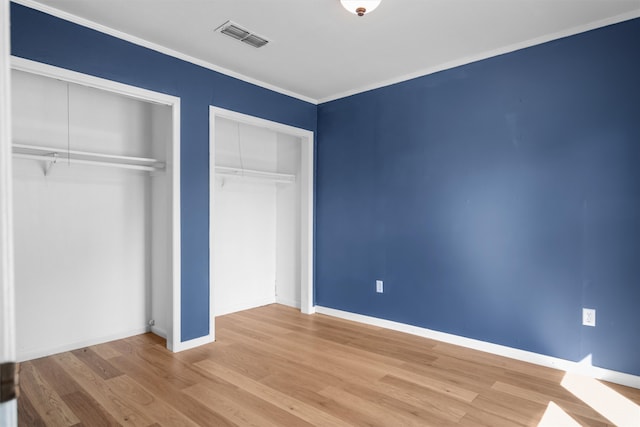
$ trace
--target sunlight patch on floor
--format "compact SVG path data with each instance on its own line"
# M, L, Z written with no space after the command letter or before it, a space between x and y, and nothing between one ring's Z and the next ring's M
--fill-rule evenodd
M591 407L616 425L622 427L628 426L633 427L640 426L640 406L595 379L573 373L567 372L561 383L562 386Z
M556 427L560 426L569 427L581 427L581 425L577 422L557 405L557 404L552 401L550 401L544 414L537 427Z

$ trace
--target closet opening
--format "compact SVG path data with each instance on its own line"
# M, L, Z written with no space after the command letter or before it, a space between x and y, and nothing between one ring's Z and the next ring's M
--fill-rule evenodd
M313 132L218 108L210 107L210 278L212 317L272 303L278 303L296 307L306 314L313 312L313 159Z
M12 58L12 118L13 190L17 357L21 361L109 341L150 331L167 339L167 348L180 351L180 283L179 132L180 103L178 98L18 58Z

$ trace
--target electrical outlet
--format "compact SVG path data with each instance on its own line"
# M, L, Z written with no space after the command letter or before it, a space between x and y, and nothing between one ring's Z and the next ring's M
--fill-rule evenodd
M383 293L383 281L381 280L376 280L376 292L379 293Z
M595 309L583 308L583 319L582 324L586 326L590 326L595 327L596 325L596 311Z

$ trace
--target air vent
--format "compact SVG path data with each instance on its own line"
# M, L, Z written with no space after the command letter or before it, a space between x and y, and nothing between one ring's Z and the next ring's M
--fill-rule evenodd
M263 46L270 42L269 40L257 35L246 29L231 21L227 21L215 30L216 31L240 41L253 47L258 48Z

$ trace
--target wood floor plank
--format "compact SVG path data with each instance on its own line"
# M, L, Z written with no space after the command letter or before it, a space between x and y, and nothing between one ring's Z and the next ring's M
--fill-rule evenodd
M437 360L432 363L433 367L442 369L447 371L456 372L463 376L469 373L480 375L483 378L515 385L525 384L529 384L533 387L566 394L566 390L559 390L558 385L562 379L563 375L558 374L560 371L549 372L549 368L540 367L540 375L535 375L535 366L532 371L530 364L515 360L513 365L509 364L502 360L497 356L479 352L475 360L470 352L468 358L463 351L459 356L454 354L441 355ZM520 370L520 364L524 364L525 369ZM501 359L510 360L505 358Z
M65 403L79 420L83 420L83 424L99 426L116 426L120 424L109 414L104 409L97 401L87 394L79 384L52 358L42 358L31 361L42 377L50 384L54 384L57 392Z
M349 425L339 419L329 414L288 395L242 375L213 360L209 359L196 363L197 367L211 374L215 375L252 393L258 397L274 405L295 415L299 418L313 424L328 425L339 427Z
M153 334L144 334L139 336L130 337L123 339L109 342L104 344L111 347L113 351L117 351L121 355L128 355L133 354L145 347L157 345L165 345L165 341L161 339Z
M69 352L53 356L58 363L74 378L91 397L97 401L121 424L135 426L146 426L154 422L142 413L138 411L120 395L109 387L105 380L90 367L85 364L73 354Z
M217 357L217 353L223 348L228 346L228 343L218 340L214 343L210 343L177 353L173 353L172 356L186 364L194 364L200 361Z
M380 382L390 387L395 391L398 396L402 396L406 401L415 401L420 404L422 408L434 414L435 417L443 419L447 421L458 421L462 419L472 407L468 404L457 399L443 394L430 388L388 375L382 378Z
M195 399L208 406L212 406L221 414L240 425L270 426L274 427L285 426L291 426L310 427L314 425L309 423L289 412L285 411L274 405L242 389L237 389L232 392L221 393L210 383L202 382L184 391Z
M472 403L474 407L483 411L491 413L507 419L519 424L528 425L530 420L541 419L547 407L547 405L534 402L496 390L490 390L478 396Z
M88 347L101 357L106 360L123 355L108 343L103 343L95 345Z
M567 413L570 417L574 419L580 426L585 427L621 427L610 423L611 422L604 422L593 420L595 419L585 417L571 413Z
M433 349L434 353L450 356L462 360L466 362L480 364L484 366L499 368L519 374L526 375L538 379L544 379L557 384L565 374L561 371L537 365L484 352L468 348L458 346L446 343L438 343Z
M292 377L290 378L283 377L284 382L270 381L269 384L279 386L282 392L286 392L288 386L291 388L291 394L298 399L314 407L319 410L327 412L352 426L374 426L379 425L376 419L372 416L363 411L355 410L346 403L333 397L309 390L300 383L299 378Z
M236 343L221 350L217 353L216 358L222 362L229 365L234 369L253 379L258 380L269 375L277 367L264 363L264 359L268 359L271 355L264 355L264 357L254 354L242 351L242 344Z
M237 313L239 318L244 319L254 325L258 323L264 324L271 328L277 327L284 331L293 331L305 333L315 332L319 330L315 325L309 323L303 324L299 322L292 322L285 320L281 317L277 316L271 316L262 311L258 312L256 311L248 310Z
M372 353L383 355L414 364L429 364L435 361L438 357L425 352L424 350L414 349L407 345L400 347L397 343L391 342L381 338L368 335L364 335L348 342L347 346L354 347Z
M290 360L303 359L312 366L306 369L307 373L319 370L326 374L319 373L320 379L308 378L310 383L319 386L313 390L318 391L325 386L347 387L343 384L352 384L356 386L362 386L361 390L366 387L373 393L378 393L380 397L389 386L388 384L378 383L377 380L389 373L389 366L378 366L369 359L354 357L352 352L335 357L336 351L316 352L310 351L307 355L307 350L298 346L288 346L285 340L277 340L266 343L261 341L254 344L266 352L278 354ZM429 413L431 418L441 420L440 424L450 421L449 411L445 417L440 417L439 411ZM416 376L415 370L406 369L407 375ZM452 418L459 421L463 413L456 415ZM251 345L251 340L245 339L245 345ZM339 377L332 382L327 382L334 376ZM234 340L243 338L233 334ZM468 398L475 396L469 393ZM304 369L299 375L304 375ZM399 392L396 388L395 393ZM485 387L489 388L490 384ZM417 402L421 404L425 402Z
M348 328L344 328L339 325L333 325L329 327L317 328L309 328L291 324L291 323L269 318L266 318L254 312L246 311L248 312L242 312L242 316L246 319L250 319L254 321L262 321L269 328L279 327L282 333L286 333L287 331L300 333L315 337L322 338L331 342L346 343L359 337L359 333L356 331Z
M379 370L372 370L365 367L355 370L342 366L325 353L309 352L305 348L287 349L285 345L279 345L275 343L262 343L258 345L246 339L243 343L237 343L236 348L244 354L250 354L257 358L265 358L264 354L268 354L270 358L267 362L271 368L270 374L283 373L290 373L307 379L308 382L314 384L316 389L320 389L332 384L337 385L348 378L352 380L354 375L365 377L365 381L369 382L377 379L383 375Z
M572 397L567 391L567 394L562 393L544 394L532 388L527 388L505 383L498 381L492 387L493 389L544 405L548 405L550 398L566 412L570 415L576 415L587 418L596 423L600 423L607 424L607 420L595 410L588 406L581 403L579 399Z
M235 426L236 424L210 408L204 405L185 394L168 381L164 381L143 363L138 360L122 356L117 358L112 359L112 363L144 388L166 404L178 410L193 421L198 425ZM226 384L219 384L222 393L229 387L234 387ZM203 378L203 381L211 381L207 378Z
M365 420L364 413L368 419L367 425L376 426L412 426L417 427L427 425L425 420L419 420L401 413L386 406L380 405L378 401L373 401L348 392L344 389L333 387L328 387L320 393L326 397L341 402L351 410L360 414L359 418Z
M524 425L500 416L477 408L473 408L461 419L459 425L466 427L523 427ZM530 426L534 426L538 423L531 423ZM556 426L560 427L564 426Z
M143 363L154 372L156 376L170 383L175 387L179 389L185 388L196 384L201 378L197 374L181 361L173 356L171 352L165 348L158 345L151 346L143 346L136 350L131 357Z
M628 399L634 402L640 406L640 389L637 389L605 381L600 381L609 388L618 393L625 396Z
M349 384L343 388L344 392L361 400L357 407L365 408L372 405L386 413L394 413L402 419L401 425L434 426L442 427L455 425L454 420L441 417L432 411L420 401L416 401L413 399L406 399L404 393L397 393L393 392L391 387L368 387L361 385ZM368 412L372 412L373 408L369 408Z
M82 391L72 392L61 397L77 417L81 420L83 425L100 427L107 426L118 426L122 425L101 406L96 400L86 393Z
M198 425L179 411L159 400L154 394L149 392L136 382L126 375L122 375L111 379L107 381L110 387L120 395L125 398L141 412L161 425L180 427L193 427Z
M384 378L394 377L417 384L443 394L444 395L458 399L465 402L472 402L478 395L478 393L474 391L443 380L415 375L409 372L403 371L397 371L392 375L390 375Z
M495 383L496 379L484 371L479 372L477 371L460 372L456 370L452 370L442 366L437 366L407 363L400 367L413 374L428 378L433 378L450 383L476 393L480 393L490 388Z
M116 369L107 361L101 357L90 348L83 348L70 352L88 366L103 379L109 379L123 374Z
M49 384L40 374L33 364L27 362L22 364L20 369L21 393L28 398L32 406L40 417L47 423L59 426L71 426L81 422L66 404L55 389L55 384Z
M55 391L61 396L82 391L82 388L53 358L46 357L29 361L37 370L42 377L50 384L55 384Z
M340 343L324 340L326 339L296 333L292 333L283 336L277 337L270 343L281 348L286 348L294 352L303 351L307 350L313 355L313 354L330 359L337 363L353 361L362 366L383 368L385 371L390 368L397 368L401 369L406 362L384 355L373 353Z
M304 315L295 309L274 304L216 318L216 342L179 353L168 352L165 340L152 334L144 334L21 363L22 396L18 400L19 426L93 426L110 425L157 426L378 426L485 426L490 427L537 426L551 402L584 427L608 427L612 422L562 386L564 372L412 335L322 315ZM640 409L640 390L596 381L632 403L625 406Z
M20 396L18 397L17 402L19 416L18 419L18 427L45 427L46 425L45 421L40 415L33 405L28 395L22 392Z
M234 332L244 337L260 341L268 341L272 340L272 335L264 333L252 328L245 326L240 322L228 322L225 326L219 327L218 331L229 331Z

